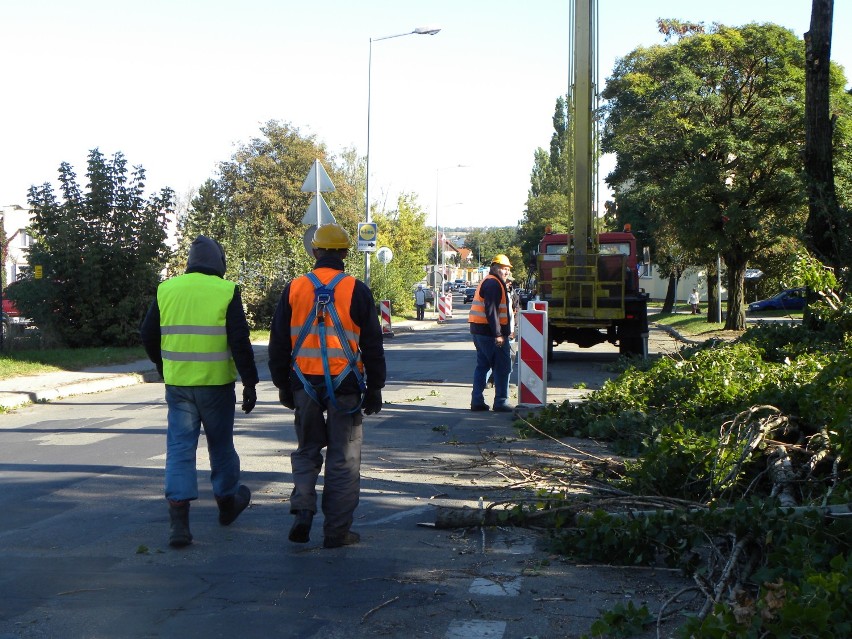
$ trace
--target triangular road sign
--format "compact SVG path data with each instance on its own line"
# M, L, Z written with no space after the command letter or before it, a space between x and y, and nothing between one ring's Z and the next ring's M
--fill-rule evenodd
M307 210L302 220L302 224L309 224L319 226L337 222L327 204L324 200L321 194L317 194L311 201Z
M333 192L336 190L330 178L325 170L319 160L315 160L301 188L301 192Z

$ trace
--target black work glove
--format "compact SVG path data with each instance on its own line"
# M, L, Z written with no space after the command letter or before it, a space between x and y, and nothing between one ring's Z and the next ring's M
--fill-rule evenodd
M289 386L284 388L279 389L279 400L282 405L291 410L295 409L295 402L294 395L292 390Z
M253 410L256 404L257 398L256 390L255 386L243 386L243 400L241 408L247 414Z
M367 389L362 405L364 414L370 415L379 413L382 407L382 395L380 389Z

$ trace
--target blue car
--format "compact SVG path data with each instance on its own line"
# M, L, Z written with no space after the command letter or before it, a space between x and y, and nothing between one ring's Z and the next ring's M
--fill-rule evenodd
M806 304L806 288L795 288L785 290L770 298L750 303L747 309L751 312L756 312L774 310L803 310Z

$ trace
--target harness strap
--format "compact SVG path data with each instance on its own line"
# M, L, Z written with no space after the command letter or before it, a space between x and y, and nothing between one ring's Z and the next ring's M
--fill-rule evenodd
M294 369L309 397L318 404L322 405L321 399L317 392L318 387L309 382L298 365L297 354L316 321L323 367L325 392L323 396L328 398L334 407L339 409L335 399L335 390L339 388L344 378L351 372L355 374L361 394L358 405L346 412L353 413L360 410L363 400L366 384L363 376L357 366L357 353L353 352L343 330L334 302L334 288L345 277L345 273L340 273L324 286L315 273L311 272L305 275L314 284L315 299L313 320L304 323L297 338L292 355ZM332 378L328 361L327 342L326 314L329 316L347 361L346 366L336 377Z

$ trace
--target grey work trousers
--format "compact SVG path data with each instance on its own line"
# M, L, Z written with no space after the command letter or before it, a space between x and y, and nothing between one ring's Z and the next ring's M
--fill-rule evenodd
M356 394L339 395L335 397L338 409L329 400L324 400L323 405L317 404L302 388L294 391L295 409L295 428L299 447L290 454L294 487L290 499L290 511L307 510L317 512L316 484L323 465L322 449L326 448L325 468L322 495L322 511L324 515L324 533L326 537L343 535L350 529L353 519L353 514L359 502L362 434L362 414L360 409L352 413L347 412L359 404L360 396Z

